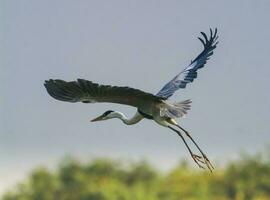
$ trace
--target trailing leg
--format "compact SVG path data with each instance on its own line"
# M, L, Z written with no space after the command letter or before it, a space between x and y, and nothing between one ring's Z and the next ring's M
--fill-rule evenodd
M210 161L206 155L197 144L191 136L188 131L187 131L183 128L177 124L175 125L180 129L185 132L185 133L190 139L193 143L198 149L202 155L204 160L204 162L210 171L211 171L211 173L214 168Z
M197 155L193 153L188 145L185 140L183 136L180 131L177 130L170 126L167 127L169 128L178 134L182 139L189 152L191 156L195 162L199 167L204 169L204 167L199 163L203 163L204 165L204 163L201 159L202 157Z

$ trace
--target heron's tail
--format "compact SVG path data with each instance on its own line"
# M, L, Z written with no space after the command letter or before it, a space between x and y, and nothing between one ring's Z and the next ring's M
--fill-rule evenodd
M161 116L165 116L171 118L179 118L184 117L187 113L188 110L190 110L192 101L189 98L188 100L182 101L181 102L169 103L166 102L166 106L160 111Z

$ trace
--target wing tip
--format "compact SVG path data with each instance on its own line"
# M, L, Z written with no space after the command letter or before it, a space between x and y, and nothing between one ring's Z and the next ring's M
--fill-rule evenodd
M212 50L216 48L216 46L218 43L217 38L218 40L218 36L217 33L218 33L217 28L215 28L213 33L213 29L211 27L210 29L210 37L208 38L206 33L204 32L200 32L203 37L203 39L200 37L198 37L198 38L205 48L212 48Z
M59 79L49 79L44 81L44 87L45 87L47 91L50 96L57 100L63 101L74 102L74 98L71 92L68 92L68 91L64 89L64 87L63 83L68 83L64 81Z

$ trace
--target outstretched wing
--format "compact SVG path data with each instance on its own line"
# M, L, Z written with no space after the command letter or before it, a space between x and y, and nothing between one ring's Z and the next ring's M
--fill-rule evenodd
M213 32L211 28L210 31L210 36L209 40L208 38L204 32L201 32L202 35L204 39L203 39L199 37L198 38L202 43L204 47L204 50L193 60L189 66L188 66L182 71L177 75L169 82L155 95L164 99L167 99L174 94L175 91L181 88L185 88L187 84L193 82L193 81L197 76L197 70L201 68L205 65L207 61L213 53L213 51L218 43L217 39L218 39L217 33L217 29L216 28L213 35Z
M140 90L127 87L121 87L106 85L102 85L85 80L79 79L76 81L68 82L61 80L54 80L50 79L50 80L45 81L44 85L46 88L48 93L54 98L61 101L74 102L92 103L97 102L106 102L124 104L136 107L140 107L148 103L159 100L160 98L152 94L144 92Z

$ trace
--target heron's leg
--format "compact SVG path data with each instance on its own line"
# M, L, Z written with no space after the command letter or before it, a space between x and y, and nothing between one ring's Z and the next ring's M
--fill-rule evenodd
M170 126L167 127L169 128L178 134L182 139L189 152L191 156L195 162L199 167L204 169L204 167L198 162L204 163L201 159L200 161L201 157L202 156L199 156L193 153L188 145L180 131L177 130Z
M175 125L180 129L185 132L185 133L190 139L193 143L198 149L202 155L204 160L204 162L210 171L212 171L214 168L210 161L206 155L197 144L191 136L188 131L187 131L183 128L177 124Z

